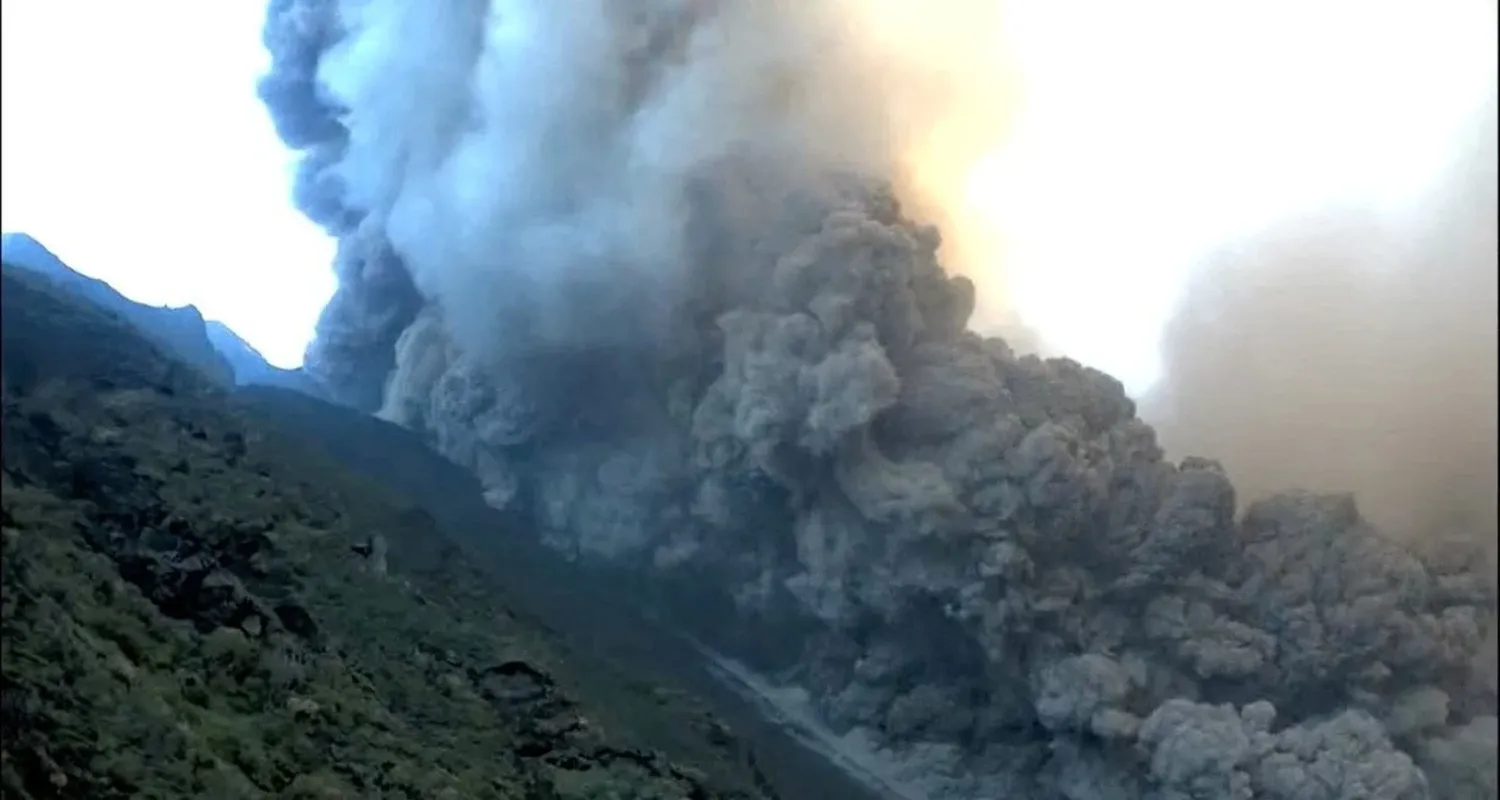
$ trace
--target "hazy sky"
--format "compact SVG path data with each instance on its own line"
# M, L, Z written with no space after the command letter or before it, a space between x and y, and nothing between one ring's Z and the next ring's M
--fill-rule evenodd
M1158 377L1157 345L1188 278L1209 252L1287 221L1337 205L1402 218L1459 151L1456 143L1495 89L1494 0L1006 0L1008 44L1022 73L1023 106L1003 146L970 174L970 192L999 241L1011 300L1029 324L1066 355L1110 371L1138 394Z
M299 365L318 313L333 289L331 241L292 208L289 197L291 155L280 145L253 87L269 60L258 38L265 4L256 0L152 0L128 3L111 0L5 0L0 12L0 229L32 233L74 268L103 279L135 300L156 304L198 306L207 317L225 321L279 366Z
M1157 337L1191 263L1214 245L1279 217L1332 200L1384 202L1407 193L1442 166L1461 121L1494 90L1494 2L1474 0L1010 0L1009 44L1022 71L1026 101L1009 140L969 174L969 199L1005 244L1012 295L1024 316L1072 356L1113 371L1136 390L1152 379ZM331 243L289 204L290 156L279 143L253 88L268 59L258 40L264 2L188 0L4 0L0 68L1 228L32 233L78 270L103 278L134 299L155 304L192 305L230 325L278 365L297 365L319 311L332 290Z

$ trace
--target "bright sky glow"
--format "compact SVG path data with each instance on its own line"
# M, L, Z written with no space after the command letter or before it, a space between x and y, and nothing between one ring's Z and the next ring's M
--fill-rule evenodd
M1056 348L1086 363L1104 367L1140 393L1158 376L1157 343L1190 270L1209 250L1284 219L1331 206L1358 207L1399 218L1454 158L1457 138L1495 93L1495 3L1483 0L1009 0L1003 37L1020 71L1020 108L1007 138L969 172L968 196L1005 269L1005 299Z
M1216 245L1284 217L1336 201L1397 210L1442 166L1464 121L1494 92L1495 4L1490 0L1005 0L998 42L1018 70L1021 100L1009 135L963 169L962 217L979 221L982 231L954 231L958 239L995 239L975 249L1004 264L1004 298L1063 352L1116 373L1137 392L1156 377L1156 341L1193 263ZM259 41L262 2L7 0L3 5L0 228L30 232L75 267L146 303L195 306L230 325L279 366L298 364L318 313L332 290L332 243L294 210L289 201L290 156L277 141L252 85L268 61Z
M265 4L251 1L159 0L131 3L102 0L4 0L0 30L0 229L29 232L76 270L105 280L136 301L162 305L196 305L206 317L224 321L278 366L298 366L320 310L335 286L331 268L333 243L293 208L289 198L291 154L279 143L253 86L270 61L258 38Z

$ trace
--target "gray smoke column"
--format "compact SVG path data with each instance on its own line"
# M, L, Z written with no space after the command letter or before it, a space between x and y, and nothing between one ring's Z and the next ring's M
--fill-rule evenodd
M907 150L942 99L942 80L909 68L899 26L862 25L877 0L491 0L275 0L264 32L275 63L261 90L285 141L307 155L294 194L306 213L339 237L339 290L324 315L307 366L346 401L409 427L482 480L490 503L525 513L538 537L574 557L653 576L689 623L811 701L849 748L879 759L911 798L1481 798L1495 793L1494 584L1473 555L1475 517L1444 520L1462 529L1436 547L1421 513L1393 535L1371 526L1349 496L1288 491L1245 504L1217 461L1169 460L1117 380L1067 359L1042 359L968 330L976 287L939 264L940 235L899 203ZM1181 349L1174 399L1193 422L1190 377L1217 378ZM1216 355L1258 328L1248 323L1208 337L1206 354ZM1464 269L1461 254L1435 249L1435 270ZM989 6L952 0L942 11Z

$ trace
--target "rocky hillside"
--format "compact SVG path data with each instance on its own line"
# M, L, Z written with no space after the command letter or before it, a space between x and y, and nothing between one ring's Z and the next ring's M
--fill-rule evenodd
M2 787L6 798L737 798L773 796L747 750L714 717L680 694L645 683L573 647L496 589L423 509L354 475L255 418L197 370L174 359L115 316L70 297L33 273L6 268L3 289L3 660L0 705L5 730Z

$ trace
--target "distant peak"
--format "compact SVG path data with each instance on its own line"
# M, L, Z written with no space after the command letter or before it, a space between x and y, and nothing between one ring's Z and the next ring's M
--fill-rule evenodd
M8 263L39 271L54 273L72 271L60 258L33 236L23 232L6 232L0 235L0 256Z
M7 251L13 249L34 251L39 250L51 254L50 250L37 239L28 233L24 232L5 232L0 234L0 247Z
M42 246L39 241L29 234L24 232L4 232L0 234L0 241L6 244L23 242L33 244L37 246Z
M223 321L208 319L205 323L209 338L220 351L227 353L237 349L241 350L264 362L264 355Z

